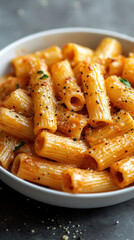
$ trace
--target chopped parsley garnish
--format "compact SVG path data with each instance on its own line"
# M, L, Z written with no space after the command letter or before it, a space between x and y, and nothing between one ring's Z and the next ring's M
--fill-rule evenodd
M37 74L43 74L39 79L45 79L50 77L46 74L44 74L45 73L41 70L39 70L38 69Z
M37 74L43 74L45 73L41 70L37 71Z
M13 152L15 152L26 143L23 141L21 141L18 145L14 147Z
M118 79L125 85L128 87L131 87L131 85L128 80L122 78Z
M42 78L41 76L40 79L45 79L50 77L46 74L43 74Z
M19 88L20 90L20 88L19 84L16 84L18 90Z

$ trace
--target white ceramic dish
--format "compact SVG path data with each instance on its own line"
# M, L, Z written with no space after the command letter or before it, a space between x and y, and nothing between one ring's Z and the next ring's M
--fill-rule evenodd
M125 35L120 34L103 30L92 29L86 28L68 28L64 29L61 29L46 31L29 36L17 41L0 51L0 76L11 70L9 66L10 60L14 58L19 53L24 54L24 49L27 53L29 52L33 52L41 49L46 48L52 45L57 45L62 46L69 42L74 42L86 46L88 46L94 49L102 38L109 36L118 39L122 45L124 54L126 54L134 49L134 39ZM92 208L103 207L123 202L130 199L134 197L134 187L131 187L124 189L116 191L104 193L90 194L75 194L75 195L53 190L38 186L18 178L7 171L0 166L0 179L8 185L19 192L27 196L45 203L47 203L59 206L74 208Z

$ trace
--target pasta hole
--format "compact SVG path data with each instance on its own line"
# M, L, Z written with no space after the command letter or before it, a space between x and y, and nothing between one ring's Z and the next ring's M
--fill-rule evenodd
M116 173L116 177L119 182L122 182L123 181L123 177L122 173L117 171Z
M73 50L67 53L67 57L69 60L73 60L74 58L74 51Z
M72 180L70 175L67 173L66 172L64 179L64 185L63 183L64 187L65 190L70 192L71 191L72 193L73 189Z
M106 71L108 74L110 70L110 66L108 64L106 67Z
M95 159L88 155L86 155L85 158L84 165L83 163L83 168L90 168L95 170L98 169L98 164Z
M106 124L106 122L104 121L100 121L96 122L96 125L99 127L107 125Z
M42 149L44 145L45 139L43 137L39 136L36 140L35 144L35 148L38 150Z
M12 173L15 175L17 175L19 171L20 163L20 159L18 156L14 161L12 169Z
M77 92L74 90L70 91L68 91L66 95L65 102L65 104L70 110L79 111L83 109L85 103L85 99L83 94L81 92Z
M72 97L70 101L72 106L75 107L77 107L81 105L81 103L80 99L76 97Z

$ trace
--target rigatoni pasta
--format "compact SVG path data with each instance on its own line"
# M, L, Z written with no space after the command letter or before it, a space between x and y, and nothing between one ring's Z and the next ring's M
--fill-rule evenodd
M6 169L8 169L10 165L13 161L16 155L17 154L23 152L23 153L25 152L31 155L35 155L34 150L32 144L27 144L27 142L22 141L18 138L8 134L4 132L0 132L0 165Z
M78 87L74 74L71 68L70 63L66 60L59 62L52 65L51 71L54 85L56 94L61 98L69 110L79 111L84 108L85 101L83 93L81 91L80 87Z
M55 98L53 88L52 89L51 77L47 70L46 66L44 66L44 67L36 69L36 71L33 75L30 80L31 89L31 93L33 102L34 114L34 132L36 136L40 131L45 129L50 131L54 133L57 129L57 120L55 114Z
M109 58L105 59L105 64L104 62L105 68L105 72L106 70L105 74L107 77L112 75L121 76L123 71L124 63L125 59L124 56L120 55L114 58Z
M13 163L13 165L11 171L13 174L23 179L49 187L59 190L61 190L62 189L61 184L61 173L69 167L71 167L70 166L63 164L59 164L43 159L31 156L31 155L26 154L22 153L24 154L19 154L15 159Z
M85 134L85 138L88 143L89 143L91 147L102 142L106 142L107 140L123 134L128 132L132 129L134 129L134 121L130 114L129 113L122 110L120 111L115 113L112 118L113 122L111 125L107 125L103 127L99 128L93 129L90 127L86 130Z
M28 82L24 81L23 78L19 77L9 76L5 76L1 78L0 79L0 100L6 99L5 98L6 96L10 94L10 93L16 89L21 87L22 88L26 88L26 87L28 84Z
M19 140L13 137L12 136L5 133L0 133L0 165L6 169L8 169L8 168L14 159L15 156L13 151L14 147L18 144Z
M14 111L15 111L22 114L23 115L27 117L29 117L33 116L33 106L31 97L29 95L27 90L21 89L20 88L13 91L10 95L9 94L3 102L2 105L7 108L10 109L14 109Z
M35 54L35 56L40 58L44 59L46 63L48 66L49 67L51 67L52 64L58 61L62 60L63 56L62 55L61 49L57 46L50 46L52 47L39 51L38 50Z
M106 93L104 78L102 70L100 65L98 64L91 64L90 66L84 63L82 68L81 66L82 83L85 96L87 110L89 114L89 122L92 127L102 126L108 123L112 123L112 121L110 111L109 101L107 96Z
M89 148L87 146L84 142L80 141L76 141L76 138L72 139L62 136L55 135L45 131L42 131L38 136L36 139L35 144L35 148L36 154L40 155L39 156L54 160L58 162L60 162L70 164L74 164L78 167L82 167L84 164L85 151Z
M113 177L113 179L117 185L121 188L123 188L134 182L134 156L129 156L131 157L127 157L117 162L112 164L110 168L110 172L112 177Z
M79 62L73 69L74 74L78 85L79 86L81 87L82 90L82 81L81 68L83 66L83 62Z
M16 77L20 77L23 78L23 81L29 82L30 79L33 74L37 72L38 69L41 69L46 67L45 60L43 59L39 59L35 56L29 55L25 55L27 56L21 56L16 58L12 60L12 66L13 66Z
M17 137L27 139L32 141L33 140L34 140L33 124L33 120L30 118L28 118L17 113L12 110L10 110L7 108L1 107L0 110L0 129L4 131Z
M111 164L121 159L134 153L134 146L133 148L134 142L134 131L133 129L127 133L108 140L105 142L99 144L91 148L86 152L87 154L87 160L89 155L90 162L89 160L89 167L99 170L103 170L109 167L110 167ZM92 156L92 160L91 158Z
M77 138L75 139L79 140L81 136L81 134L84 128L87 124L88 122L88 118L84 115L73 112L69 110L63 106L59 104L56 108L57 123L57 127L58 131L62 132L63 133L67 136L70 136L72 138Z
M121 54L122 50L122 48L120 44L116 39L112 38L104 38L100 43L95 51L93 56L93 60L91 60L95 62L97 61L99 62L107 58L111 58L116 57Z
M63 191L71 193L92 193L110 191L117 190L118 188L114 182L112 178L108 172L106 171L99 172L91 170L73 169L70 168L62 172L62 185Z
M94 51L88 46L84 46L74 43L68 43L61 48L55 45L26 55L17 57L10 62L14 71L0 78L0 165L8 171L24 180L57 190L73 193L96 193L114 191L124 187L134 184L134 77L134 56L133 52L127 56L122 55L122 48L120 43L114 38L104 38Z
M129 112L132 115L134 115L134 89L125 85L121 82L122 79L114 75L115 76L111 76L105 79L106 88L108 96L109 96L110 100L115 107L119 109L122 109Z
M80 62L90 63L91 61L91 59L93 55L93 50L90 49L74 43L69 43L65 45L62 50L63 56L64 58L69 60L71 64L71 66L74 66Z

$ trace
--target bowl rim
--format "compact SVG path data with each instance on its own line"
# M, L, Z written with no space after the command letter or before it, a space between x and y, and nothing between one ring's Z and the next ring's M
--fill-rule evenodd
M0 50L0 57L12 48L35 38L39 38L48 35L54 34L73 33L88 33L97 34L108 35L108 37L113 37L132 42L134 42L134 38L125 34L119 33L116 32L103 29L91 28L76 27L72 27L70 28L58 28L50 30L47 30L35 33L24 37L12 43ZM25 187L29 187L33 189L38 191L42 191L44 193L48 193L54 195L58 195L58 196L70 198L70 197L75 198L79 198L83 199L88 198L97 198L110 197L126 194L134 190L134 186L128 187L126 188L113 191L96 193L86 193L74 194L51 189L41 186L35 184L22 179L14 175L5 169L1 166L0 167L0 172L12 179L18 183L23 185ZM0 179L2 179L1 176Z
M134 186L129 187L113 191L106 192L94 193L79 193L77 194L64 192L57 190L51 189L44 186L44 187L40 185L37 185L31 182L29 182L18 177L12 174L12 173L1 167L0 167L3 173L9 177L16 181L20 184L21 184L25 187L29 187L38 191L43 191L41 192L48 193L54 195L56 194L63 197L67 197L82 198L99 198L108 197L117 196L126 193L126 194L134 190Z
M8 50L13 47L18 45L22 43L33 39L34 38L43 37L41 36L54 34L67 33L75 33L79 32L84 33L89 33L98 34L107 35L111 37L115 37L120 38L120 39L129 41L134 42L134 37L126 35L127 34L118 33L114 31L111 31L103 29L94 28L78 27L72 27L68 28L69 27L65 28L59 28L48 30L37 32L24 37L12 42L12 43L6 46L0 50L0 56L6 52Z

